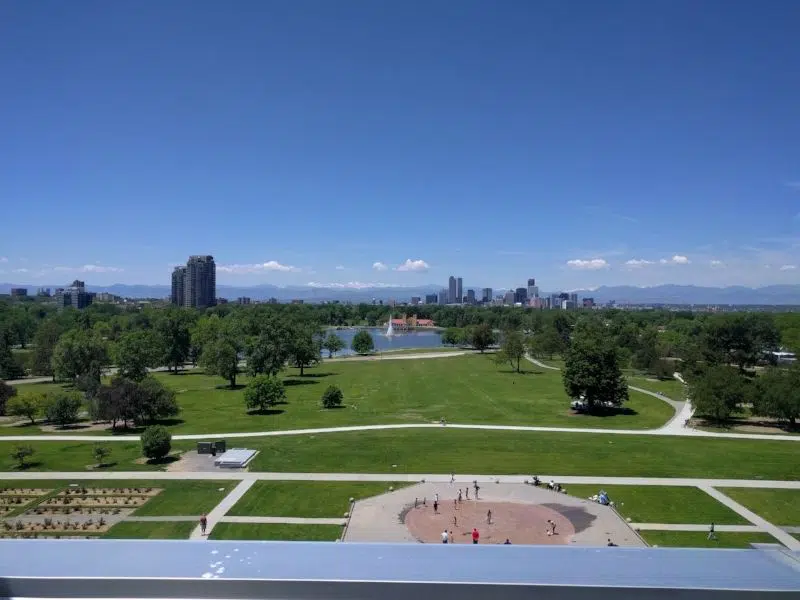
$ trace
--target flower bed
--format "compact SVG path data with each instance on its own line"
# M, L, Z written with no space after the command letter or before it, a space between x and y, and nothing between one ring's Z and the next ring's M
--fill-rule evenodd
M35 497L42 496L53 490L49 489L26 488L0 488L0 501L2 501L3 497L12 496L33 496Z
M104 507L137 508L141 506L149 500L152 496L130 496L58 496L47 499L37 506L44 508L75 507L87 507L91 508Z
M81 522L72 522L67 519L61 520L55 520L51 518L46 518L40 522L33 522L15 521L15 522L3 521L0 531L3 535L15 535L39 533L46 533L50 534L55 533L102 533L108 530L110 527L109 523L101 516L96 522L92 519Z
M74 488L68 488L58 493L56 497L95 496L105 497L108 496L144 496L151 497L156 495L162 491L162 488L140 487L116 488L87 488L76 487Z

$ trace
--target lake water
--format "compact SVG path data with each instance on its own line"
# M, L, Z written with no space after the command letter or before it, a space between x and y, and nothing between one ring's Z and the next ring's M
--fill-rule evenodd
M365 328L373 337L376 352L403 349L417 349L438 348L442 346L440 331L419 330L401 333L396 333L391 337L385 337L386 328ZM346 349L336 354L338 356L353 354L350 348L353 338L360 328L348 328L344 329L333 329L329 330L337 335L344 341ZM322 355L327 358L328 352L323 350Z

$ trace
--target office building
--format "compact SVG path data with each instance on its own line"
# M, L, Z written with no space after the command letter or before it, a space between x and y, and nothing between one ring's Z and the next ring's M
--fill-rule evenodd
M466 299L467 297L467 303L471 305L477 304L476 303L476 297L475 290L473 289L468 289Z
M573 309L574 308L578 306L578 297L577 293L572 293L569 295L569 299L572 304Z
M439 292L437 300L439 305L445 305L448 303L449 297L449 290L447 289L443 289ZM453 280L452 276L450 279Z
M415 306L420 304L420 301L422 299L418 296L415 296L411 297L411 305Z
M593 308L594 306L594 299L591 297L586 297L588 298L583 298L582 303L583 307L586 308Z
M237 299L237 304L240 305L250 305L252 301L250 297L240 297L238 298Z
M11 297L16 297L18 298L23 297L27 297L28 293L26 292L28 292L27 288L12 288L11 287L10 292Z
M463 296L463 279L459 276L456 281L456 298L455 303L462 303L464 299Z
M51 289L49 288L38 288L37 292L37 296L42 297L51 297Z
M438 298L437 294L433 293L435 294L426 294L425 299L425 304L437 304Z
M515 298L515 303L527 304L527 289L523 287L520 287L516 289L514 294Z
M178 306L183 306L185 294L185 281L187 268L184 266L178 266L174 268L172 275L171 296L171 304Z
M172 276L172 289L171 300L173 304L191 308L206 308L216 305L216 267L213 256L207 255L194 255L189 258L186 267L175 267Z
M527 284L527 296L529 300L538 299L539 295L539 290L535 283L535 278L529 278Z
M454 276L450 276L448 282L448 296L447 303L456 303L457 294L456 279Z
M507 290L504 296L504 304L509 305L513 305L515 302L515 292L512 290Z
M493 295L492 297L493 292L492 288L483 288L482 293L482 302L487 303L492 301L493 297Z
M79 310L83 309L91 304L95 295L86 291L84 282L79 280L74 280L71 286L57 289L56 300L57 306L61 309L71 307Z

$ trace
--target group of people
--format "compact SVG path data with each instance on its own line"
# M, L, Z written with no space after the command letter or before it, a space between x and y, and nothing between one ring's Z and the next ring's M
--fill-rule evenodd
M453 530L449 531L445 529L441 534L441 540L443 544L455 543L455 540L453 536ZM473 528L471 534L472 544L478 544L480 539L480 534L477 528ZM511 545L510 537L506 539L503 545Z

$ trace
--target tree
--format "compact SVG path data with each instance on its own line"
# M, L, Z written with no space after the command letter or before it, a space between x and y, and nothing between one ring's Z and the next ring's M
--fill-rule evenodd
M34 449L29 445L16 445L12 450L11 454L11 458L18 462L18 467L21 469L25 468L26 464L26 459L34 454Z
M374 347L374 341L370 333L365 330L361 330L355 334L351 343L351 349L358 354L363 355L367 354L373 351Z
M164 426L156 425L147 428L141 435L141 443L143 455L150 460L160 460L167 456L171 450L171 434Z
M728 419L748 397L747 381L737 370L726 365L711 365L689 380L689 390L691 401L697 414L721 423Z
M636 369L643 371L647 371L651 369L659 358L657 348L657 333L653 330L648 330L640 335L637 345L632 357L632 366Z
M175 373L185 363L189 356L191 340L189 325L189 315L183 310L176 308L171 308L166 311L163 318L158 321L156 330L160 340L160 347L163 353L160 363L173 368Z
M345 348L345 344L341 337L330 331L324 339L321 347L329 352L329 358L332 358L335 353Z
M79 394L69 392L61 390L53 393L48 396L45 402L45 414L48 421L58 426L63 427L74 423L78 421L82 400Z
M9 385L4 382L0 382L0 416L4 416L6 413L6 407L8 400L17 394L17 389L14 387Z
M53 356L53 369L57 378L67 380L74 380L80 376L91 373L99 377L101 367L108 363L108 355L106 343L93 331L80 329L65 332L59 339L54 349Z
M8 320L13 338L20 346L24 350L35 331L36 327L36 322L25 306L16 306L10 312Z
M199 363L206 373L210 375L217 375L222 377L230 382L230 387L234 388L236 384L236 377L239 372L238 363L238 355L237 350L232 342L224 338L218 338L218 339L205 345Z
M96 406L96 414L92 417L99 420L112 422L112 429L116 429L118 422L122 422L123 427L127 427L127 422L134 419L135 407L139 402L138 397L140 389L137 383L118 376L112 380L110 385L105 385L100 388L95 398Z
M672 379L675 369L672 361L661 358L657 360L651 365L650 370L654 376L655 376L659 379Z
M501 342L499 351L496 355L495 359L498 364L508 362L517 374L521 372L520 365L521 361L524 357L526 352L525 341L522 333L516 330L512 330L504 332Z
M93 455L97 466L100 467L104 466L106 463L106 459L111 455L111 450L109 446L98 443L93 446Z
M465 337L463 329L455 327L448 327L444 332L441 337L442 344L454 346L462 344L465 340Z
M703 342L706 362L710 364L736 364L742 371L745 367L755 365L763 356L764 352L777 348L780 341L780 334L770 314L744 313L718 317L708 323L704 331Z
M134 331L123 334L115 346L116 359L119 375L135 381L142 381L147 375L149 369L158 367L160 362L164 355L164 351L160 346L160 340L155 334L149 331Z
M13 416L25 417L31 420L31 424L35 424L36 419L41 412L44 404L44 398L42 394L32 393L25 393L13 397L8 400L6 407L6 414Z
M147 376L142 381L136 382L138 387L131 403L134 422L138 425L177 416L180 412L180 408L176 401L176 394L157 379L151 376Z
M294 365L300 369L300 375L304 376L304 368L320 362L321 358L320 354L321 350L319 339L318 331L313 328L305 326L298 326L293 328L289 349L290 359Z
M800 364L796 363L787 369L783 368L771 368L758 378L756 387L757 393L754 398L753 407L754 414L773 418L787 425L790 430L796 429L797 421L800 417Z
M34 335L33 342L34 346L31 369L33 374L40 375L54 376L52 360L55 347L61 334L61 328L55 319L48 319L41 324Z
M343 393L339 387L332 385L326 389L321 398L322 406L327 409L335 408L341 406L343 399Z
M263 411L272 406L285 399L286 395L284 385L277 377L265 374L261 374L254 377L248 384L244 392L244 396L246 407L251 410L258 410Z
M483 323L475 326L471 326L467 331L467 338L470 344L473 348L478 350L482 353L488 348L492 346L495 342L495 336L491 327L487 324Z
M284 324L275 320L271 320L263 324L258 335L251 337L246 344L245 353L248 373L253 376L261 374L267 374L275 376L283 369L290 356L290 340L291 332Z
M3 327L0 331L0 380L4 379L9 380L18 378L24 376L24 370L13 354L12 349L13 342L12 340L13 334L7 327Z
M578 336L577 332L565 356L565 365L562 375L565 391L570 398L583 399L589 412L594 412L601 408L620 407L628 398L628 388L620 367L616 348L610 343L592 333Z

